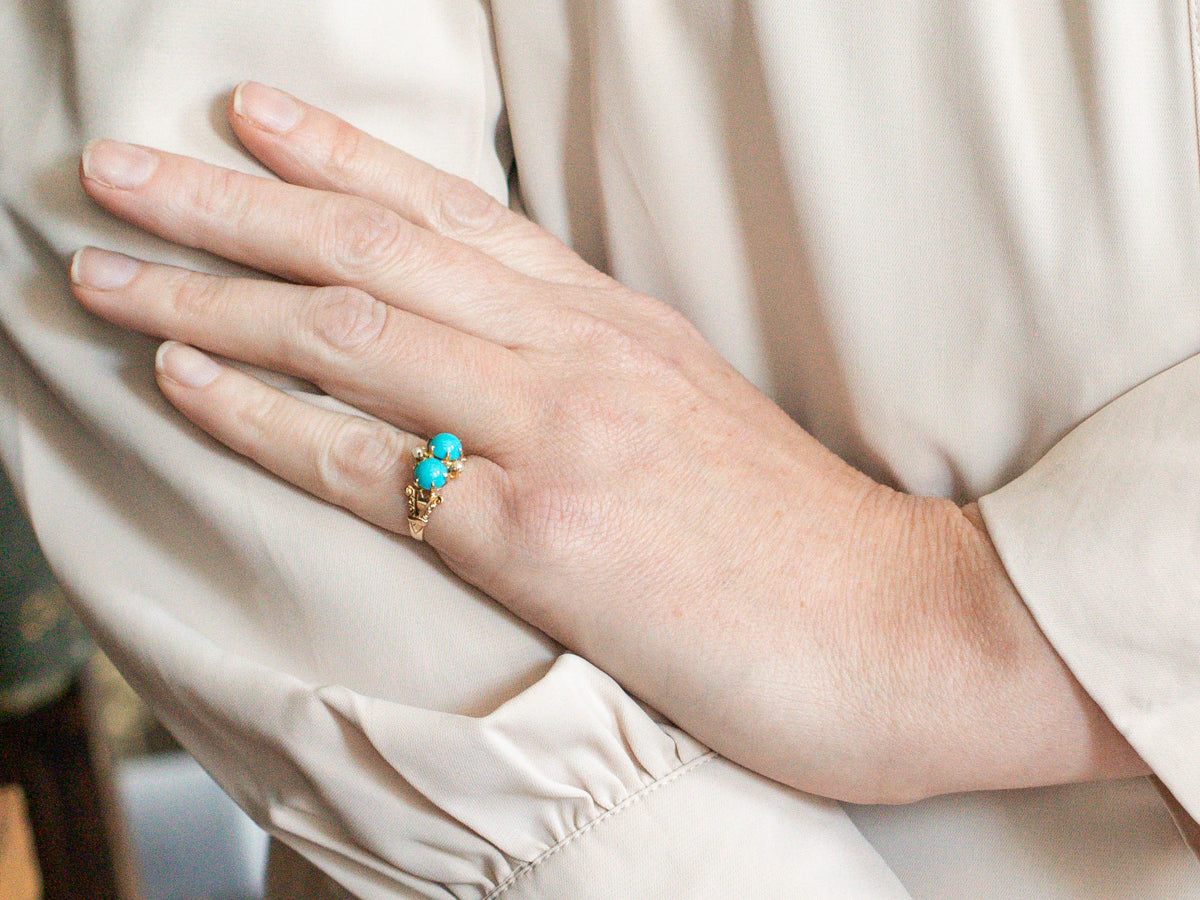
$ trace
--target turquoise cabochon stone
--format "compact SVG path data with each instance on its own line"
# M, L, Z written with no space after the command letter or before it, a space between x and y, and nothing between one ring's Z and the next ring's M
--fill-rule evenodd
M418 462L414 468L414 479L420 489L427 490L441 488L447 481L448 471L444 463L435 458L425 458Z
M452 461L458 460L462 454L461 440L451 433L439 433L429 440L428 446L430 454L439 460Z

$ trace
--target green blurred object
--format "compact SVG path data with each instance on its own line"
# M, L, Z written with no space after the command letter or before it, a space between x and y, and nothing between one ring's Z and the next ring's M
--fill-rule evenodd
M93 647L86 631L71 612L61 587L57 584L40 550L37 540L4 472L0 468L0 716L22 715L60 697L73 677L92 655Z

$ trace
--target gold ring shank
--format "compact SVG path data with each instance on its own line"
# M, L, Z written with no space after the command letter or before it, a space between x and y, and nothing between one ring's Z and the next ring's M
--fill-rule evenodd
M436 489L422 489L414 483L407 485L406 494L408 506L408 521L411 537L418 541L423 541L423 534L431 513L441 502L442 498Z

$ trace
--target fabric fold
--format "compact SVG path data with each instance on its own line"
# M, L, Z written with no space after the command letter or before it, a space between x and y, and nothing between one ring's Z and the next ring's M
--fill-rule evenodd
M979 502L984 518L1012 579L1045 634L1084 687L1194 818L1200 816L1200 766L1196 752L1200 736L1200 564L1195 532L1180 523L1200 523L1200 356L1190 358L1123 395L1076 427L1027 472Z
M456 716L392 704L335 687L321 688L320 699L361 730L383 759L425 798L514 859L528 861L641 789L707 752L705 747L676 728L661 727L607 675L573 654L562 654L540 680L484 717Z

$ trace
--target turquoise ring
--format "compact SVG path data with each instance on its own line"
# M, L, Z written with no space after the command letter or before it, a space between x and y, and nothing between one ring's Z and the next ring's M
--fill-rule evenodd
M463 452L461 441L455 435L443 432L430 439L425 446L414 451L415 460L411 482L406 489L410 535L420 542L431 513L442 501L438 492L448 480L453 479L462 470Z

